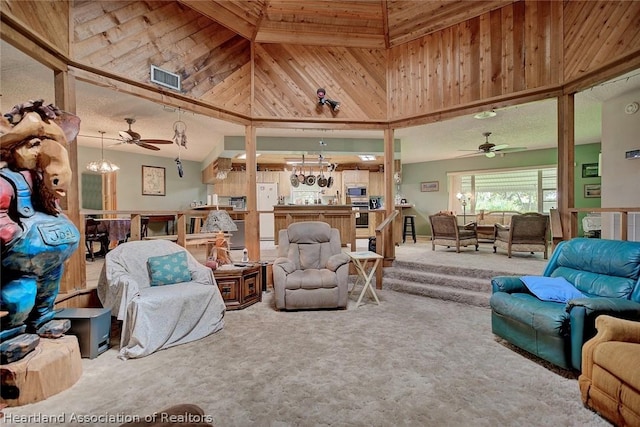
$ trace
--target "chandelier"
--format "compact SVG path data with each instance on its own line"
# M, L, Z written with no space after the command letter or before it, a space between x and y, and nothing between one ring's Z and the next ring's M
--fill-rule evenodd
M104 158L104 131L98 131L101 135L101 159L98 161L93 161L87 164L86 169L93 172L97 172L103 174L111 173L116 171L120 169L117 165Z

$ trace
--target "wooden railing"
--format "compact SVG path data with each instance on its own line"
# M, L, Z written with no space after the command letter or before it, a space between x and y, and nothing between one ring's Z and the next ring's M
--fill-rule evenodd
M575 234L578 234L573 230L577 230L578 218L578 214L583 212L590 213L620 213L621 217L620 226L620 240L628 240L628 213L633 212L640 212L640 207L611 207L607 208L572 208L568 210L571 216L571 233L564 233L564 236L568 238L576 237Z
M395 218L399 213L398 210L394 210L391 214L382 221L375 229L376 243L376 253L383 256L385 259L389 257L388 242L389 240L391 245L394 245L393 232L389 232L388 228L393 222ZM384 259L380 264L379 262L376 273L376 289L382 289L382 282Z
M176 243L185 248L190 235L187 232L187 218L191 216L202 216L203 212L199 210L161 211L147 211L137 210L133 211L127 210L91 210L83 209L80 213L85 217L88 215L125 215L130 216L131 220L130 231L130 240L141 240L141 218L147 216L155 216L159 215L174 216L175 218Z

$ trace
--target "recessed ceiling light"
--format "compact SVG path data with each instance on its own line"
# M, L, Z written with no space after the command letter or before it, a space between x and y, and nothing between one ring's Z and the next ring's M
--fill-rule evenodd
M485 111L478 113L473 116L475 119L479 119L480 120L494 117L498 114L494 111L493 110L489 111Z
M376 160L376 156L366 154L368 155L359 155L358 157L363 161L374 161Z

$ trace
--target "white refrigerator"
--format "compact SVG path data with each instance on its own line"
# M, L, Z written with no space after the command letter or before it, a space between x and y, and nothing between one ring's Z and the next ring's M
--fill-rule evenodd
M260 240L274 240L274 219L273 208L278 202L278 183L257 183L257 211L271 211L271 213L259 213Z

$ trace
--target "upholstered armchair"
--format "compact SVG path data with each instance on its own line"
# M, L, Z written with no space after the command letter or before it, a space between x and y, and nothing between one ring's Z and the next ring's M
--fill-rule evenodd
M278 256L273 265L273 277L275 304L277 309L284 310L334 308L347 308L349 257L342 251L339 231L326 223L317 221L293 223L286 229L280 230L278 244Z
M457 217L449 213L442 212L429 216L432 232L432 250L435 250L435 245L441 245L449 247L454 246L459 254L461 246L466 247L473 244L477 252L479 246L478 242L477 225L473 222L463 225L458 225Z
M624 426L640 425L640 322L627 320L605 315L600 315L595 320L597 335L585 343L582 349L582 372L579 378L579 384L583 403L588 407L596 411L615 425Z
M121 244L107 254L98 284L98 295L104 307L111 309L112 315L122 322L119 357L123 359L143 357L159 350L200 339L223 328L224 322L225 305L211 270L197 261L185 248L166 240L140 240Z
M506 250L510 259L513 252L544 252L544 259L548 259L549 223L549 216L537 213L523 213L525 214L513 215L509 226L504 226L500 224L495 224L495 232L493 248L495 254L497 247Z

